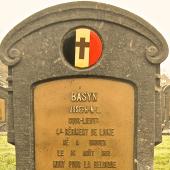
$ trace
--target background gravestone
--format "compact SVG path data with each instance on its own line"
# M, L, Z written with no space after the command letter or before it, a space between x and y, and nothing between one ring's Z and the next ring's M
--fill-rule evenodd
M6 123L7 121L7 89L4 88L0 86L0 132L5 131L7 131Z
M17 26L5 37L0 47L0 58L8 67L9 96L8 141L15 144L16 150L17 170L41 170L61 168L66 170L79 168L97 169L123 169L130 170L135 169L142 170L153 169L153 157L154 145L161 141L161 135L160 88L160 63L165 60L168 54L168 48L164 39L156 29L139 17L122 9L108 5L91 2L75 2L52 7L42 11L30 17Z
M168 85L164 87L163 90L162 98L163 108L162 120L163 124L163 134L170 134L170 121L169 123L170 119L170 85Z

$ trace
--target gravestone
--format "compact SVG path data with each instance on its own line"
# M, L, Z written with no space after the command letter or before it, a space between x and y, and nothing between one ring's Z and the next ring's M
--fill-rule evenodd
M166 118L165 112L166 114L165 109L165 95L164 91L167 86L167 85L164 86L160 89L162 89L161 92L161 109L162 117L161 115L162 119L162 130L164 128L166 119L165 116Z
M7 131L6 123L7 121L7 89L4 88L0 86L0 132Z
M162 96L163 104L163 111L162 118L163 130L163 134L170 134L170 85L168 85L164 87L163 90Z
M161 114L160 109L160 63L165 60L168 54L168 48L164 39L158 31L145 21L139 17L129 12L119 8L104 4L92 2L75 2L51 7L31 16L17 26L5 37L0 47L0 58L8 66L9 98L9 119L8 142L15 144L16 150L16 162L17 170L48 170L61 169L65 170L76 169L92 169L141 170L153 169L153 155L155 142L160 141Z

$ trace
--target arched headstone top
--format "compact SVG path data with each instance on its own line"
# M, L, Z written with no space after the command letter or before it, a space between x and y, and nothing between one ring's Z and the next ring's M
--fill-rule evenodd
M152 42L152 45L146 47L145 57L147 58L149 62L156 64L160 63L165 60L168 54L168 47L166 41L158 31L148 23L141 18L125 10L113 6L100 3L92 2L74 2L70 3L64 4L48 8L37 13L28 18L15 27L5 38L2 42L0 49L0 59L7 65L15 65L21 60L22 56L22 52L20 50L13 48L14 45L25 37L33 33L50 25L69 21L69 22L73 21L84 20L93 20L100 21L117 24L118 25L129 29L134 31L141 35L142 35Z
M165 94L168 93L170 94L170 85L167 85L163 90Z

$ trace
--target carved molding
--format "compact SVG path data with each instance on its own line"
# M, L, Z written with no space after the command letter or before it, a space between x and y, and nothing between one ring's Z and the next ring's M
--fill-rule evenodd
M147 48L146 49L146 57L148 60L149 61L154 64L158 64L163 62L166 58L168 54L167 53L167 52L163 50L159 50L156 46L151 46Z
M17 49L12 49L14 48L10 49L8 53L7 52L5 53L2 52L2 49L0 53L0 58L4 64L8 65L9 66L13 66L20 62L21 58L21 52Z

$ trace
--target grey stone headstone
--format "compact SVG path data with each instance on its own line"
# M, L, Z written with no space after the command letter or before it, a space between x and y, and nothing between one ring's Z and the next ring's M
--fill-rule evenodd
M9 90L8 88L9 98L9 103L8 110L9 114L8 121L8 141L13 144L15 143L16 150L17 170L35 170L35 148L34 144L35 140L34 127L33 91L37 84L51 81L70 78L96 78L125 81L133 85L135 92L135 101L134 144L134 155L133 159L134 165L133 169L142 170L153 170L153 155L155 143L161 142L161 133L160 90L160 65L166 58L168 54L168 47L166 42L160 33L148 23L139 17L125 10L109 5L92 2L75 2L51 7L31 16L15 27L4 39L0 47L0 59L7 65L9 70L8 74ZM103 44L103 52L100 60L96 65L86 69L78 69L69 65L64 58L62 49L63 38L69 31L81 27L87 27L99 33L102 38Z

